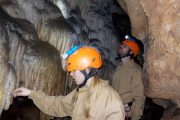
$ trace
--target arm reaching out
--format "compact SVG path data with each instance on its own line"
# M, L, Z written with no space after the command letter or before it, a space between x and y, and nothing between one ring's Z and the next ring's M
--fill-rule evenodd
M66 96L49 96L47 95L43 92L39 90L39 91L30 90L26 88L23 87L15 89L12 93L11 93L13 97L24 96L28 96L29 99L33 100L33 102L40 110L46 114L51 115L49 116L60 117L71 116L72 114L73 109L73 105L72 103L76 90L73 91Z
M23 87L22 87L15 89L12 93L13 98L14 97L21 96L29 96L31 94L31 90L28 89Z

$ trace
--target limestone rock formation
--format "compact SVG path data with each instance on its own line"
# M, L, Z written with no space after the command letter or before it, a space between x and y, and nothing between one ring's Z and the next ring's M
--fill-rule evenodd
M1 92L0 97L0 114L3 109L7 110L12 102L12 98L11 93L14 89L21 86L26 87L32 89L45 91L44 92L49 95L57 95L64 94L65 86L66 82L65 79L66 75L62 67L61 63L60 54L66 49L68 49L71 37L70 34L73 30L65 21L60 12L56 12L60 14L55 14L53 10L48 9L53 13L47 17L48 12L47 11L43 13L43 10L39 7L36 9L31 9L31 7L35 8L35 5L42 5L43 3L41 0L41 4L35 2L39 1L30 2L33 4L21 4L14 1L5 1L1 0L0 9L0 31L1 42L0 46L1 51L0 64L1 73L0 78L1 78L0 85ZM55 39L55 34L52 33L47 35L43 34L50 39L48 39L37 33L41 33L41 27L43 27L45 31L47 27L50 29L55 28L56 34L60 35L52 42L49 36L52 35ZM27 14L30 10L36 10L32 13ZM24 9L19 7L19 5L24 5ZM57 47L60 46L64 46L64 43L68 47ZM58 8L54 6L55 10L59 10ZM55 26L60 24L59 28ZM42 20L45 24L42 24ZM48 25L51 24L51 27Z
M129 16L131 20L132 26L132 34L139 38L144 38L145 48L146 50L145 55L144 74L146 86L146 95L147 95L153 98L161 98L170 99L176 103L179 107L180 95L179 91L180 85L180 45L179 38L180 40L179 30L180 22L179 24L180 17L179 12L180 8L180 4L178 0L163 0L165 1L157 0L152 2L151 0L118 0L120 4Z
M142 0L117 0L122 8L128 15L130 19L131 23L131 29L132 35L140 39L141 40L143 40L146 36L148 33L148 31L149 27L148 29L149 24L148 23L148 19L140 2ZM147 0L149 1L151 0Z

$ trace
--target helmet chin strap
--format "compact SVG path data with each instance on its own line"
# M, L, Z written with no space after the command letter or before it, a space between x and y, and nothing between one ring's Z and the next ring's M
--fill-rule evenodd
M96 74L97 74L97 70L98 71L96 68L92 68L89 73L88 75L87 72L85 70L81 70L81 72L85 77L85 81L84 79L83 83L80 84L77 89L77 93L79 90L79 88L83 87L87 82L87 80Z

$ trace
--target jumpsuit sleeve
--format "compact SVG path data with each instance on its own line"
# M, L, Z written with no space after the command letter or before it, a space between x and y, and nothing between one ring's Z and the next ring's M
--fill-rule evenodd
M30 95L29 94L29 98L33 100L34 103L40 110L48 115L56 117L58 117L71 116L73 107L72 104L73 97L75 92L74 91L69 94L66 96L48 96L44 93L41 91L32 91Z
M115 92L115 93L114 97L112 93L109 98L111 99L108 99L106 109L107 113L107 117L106 120L124 120L125 118L125 114L123 104L121 99L118 94L118 93Z
M143 114L144 105L145 99L144 91L144 87L142 79L142 74L141 76L142 72L137 70L136 70L133 75L131 87L131 91L133 96L132 96L134 101L133 102L131 109L132 113L132 120L139 120Z

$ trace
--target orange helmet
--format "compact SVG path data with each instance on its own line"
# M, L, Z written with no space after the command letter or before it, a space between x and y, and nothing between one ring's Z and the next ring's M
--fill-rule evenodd
M125 40L121 43L126 45L132 50L134 57L139 53L140 49L137 43L133 41L129 40Z
M70 71L77 70L84 70L89 67L92 68L99 68L102 64L102 60L100 54L96 48L88 46L84 46L80 48L69 56L67 59L66 64L66 70L70 72Z

